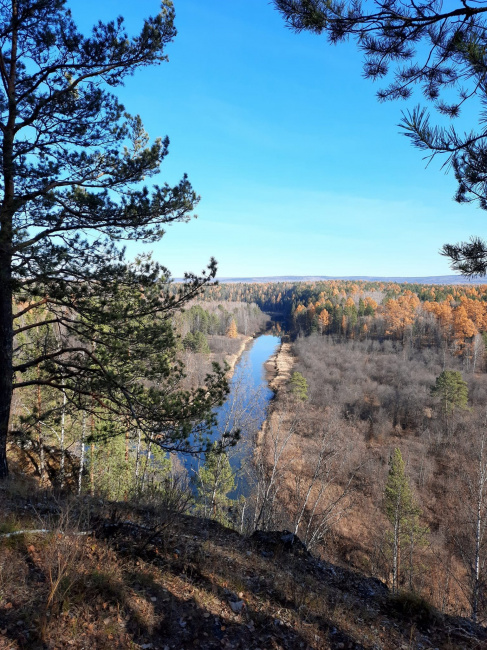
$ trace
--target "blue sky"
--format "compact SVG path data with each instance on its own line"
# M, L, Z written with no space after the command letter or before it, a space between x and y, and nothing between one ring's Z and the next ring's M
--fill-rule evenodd
M377 103L374 84L362 78L361 57L352 44L330 47L322 36L291 33L267 0L175 0L177 37L167 50L170 62L137 72L117 94L131 113L139 113L151 137L168 135L172 144L158 181L176 183L185 171L202 200L196 210L199 219L169 227L163 241L151 246L155 257L178 277L185 271L199 272L213 255L219 262L219 277L298 275L440 275L450 273L446 260L437 254L440 246L485 233L485 214L473 205L461 206L452 201L456 182L434 162L427 168L420 152L412 148L397 126L406 103ZM126 18L129 33L136 33L144 16L158 12L158 0L102 0L68 0L78 25L85 31L98 19L106 20L121 14ZM143 249L136 244L129 249L129 257Z

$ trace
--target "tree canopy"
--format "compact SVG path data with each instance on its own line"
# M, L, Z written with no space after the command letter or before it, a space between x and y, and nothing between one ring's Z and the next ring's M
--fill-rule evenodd
M304 402L308 400L308 384L306 378L299 372L293 372L290 381L291 388L291 392L297 400Z
M334 44L353 37L364 56L364 76L370 79L383 81L384 85L378 92L378 100L409 99L415 87L421 90L425 101L438 114L439 124L433 125L428 109L423 105L403 113L401 126L414 145L431 157L442 156L447 169L452 166L458 185L455 199L460 202L478 202L481 208L487 209L487 132L485 126L487 58L486 53L487 6L483 3L463 1L446 5L440 0L416 2L406 0L273 0L292 30L299 31L305 30L326 35L330 43ZM472 237L470 241L444 245L441 253L450 259L452 268L466 275L487 275L487 243L479 237ZM479 107L478 127L462 132L453 125L445 126L442 117L457 118L467 101L476 99Z
M399 582L400 556L401 545L408 541L412 543L414 537L424 534L419 525L418 520L421 512L414 497L405 469L405 464L399 449L395 448L389 459L389 471L385 489L384 499L385 513L393 529L392 534L392 568L393 578L392 583L393 591L397 593Z
M177 185L145 183L157 175L170 147L168 137L150 141L139 116L130 116L111 91L140 68L166 61L165 49L176 34L172 1L163 0L159 14L146 19L138 36L128 37L122 17L107 23L98 22L88 37L78 31L64 0L7 0L0 4L0 168L0 478L7 475L6 445L13 388L40 383L62 391L84 408L114 409L126 413L160 444L171 448L171 440L185 440L197 420L211 421L211 407L220 401L226 390L222 374L208 378L207 386L195 394L176 390L182 371L173 354L173 336L167 319L216 274L214 260L200 277L189 274L176 296L168 292L169 270L146 258L128 266L120 242L127 240L157 241L164 235L164 224L188 220L199 199L185 175ZM29 345L28 332L49 327L58 332L41 351ZM26 379L30 368L41 369Z
M455 408L465 409L468 403L468 386L459 371L444 370L437 378L435 384L431 390L432 394L440 399L443 411L445 415L449 415L453 412Z

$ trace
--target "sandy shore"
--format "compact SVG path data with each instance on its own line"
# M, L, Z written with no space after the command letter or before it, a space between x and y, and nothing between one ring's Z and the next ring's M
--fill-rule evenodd
M276 352L276 353L269 358L265 365L269 383L269 387L275 392L287 384L291 376L291 372L294 364L294 358L291 352L291 343L282 343Z
M285 388L290 379L292 370L294 363L294 358L291 351L291 343L286 342L281 344L277 350L268 360L265 364L266 373L269 387L276 393ZM254 453L260 448L265 439L265 434L269 427L272 427L281 417L287 417L287 414L280 412L276 403L273 399L268 405L267 416L262 425L256 437Z
M236 364L245 350L249 346L250 342L254 340L254 336L249 336L239 335L238 337L241 341L240 347L236 353L232 355L228 355L225 359L228 364L230 368L226 376L229 380L233 375Z

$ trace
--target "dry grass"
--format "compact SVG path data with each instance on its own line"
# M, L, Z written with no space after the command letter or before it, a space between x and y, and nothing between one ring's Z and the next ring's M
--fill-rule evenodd
M147 544L133 534L142 512L126 503L121 510L124 519L132 519L133 526L113 526L113 507L84 499L66 502L42 494L43 509L38 505L29 516L28 500L15 490L4 490L0 514L5 526L51 527L53 533L40 535L21 535L0 538L0 649L40 648L111 649L124 648L167 648L316 649L361 648L379 650L424 647L442 647L468 648L483 647L448 635L454 624L448 619L431 619L429 633L421 629L418 621L408 620L402 609L391 605L385 587L356 573L304 557L294 557L273 544L272 554L231 531L207 520L180 516L163 540L158 538ZM88 522L93 527L94 535L76 535ZM241 611L234 612L230 603L243 602ZM29 500L35 503L42 495L30 495Z

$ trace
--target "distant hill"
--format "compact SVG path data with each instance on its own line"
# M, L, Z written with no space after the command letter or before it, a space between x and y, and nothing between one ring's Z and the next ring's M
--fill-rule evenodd
M420 277L378 276L320 276L278 276L256 277L232 277L218 278L219 283L256 283L289 282L321 281L332 280L342 280L380 282L389 282L419 284L451 285L458 284L487 284L487 278L470 279L457 275L433 276Z

